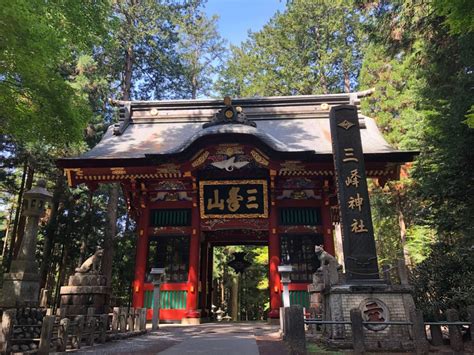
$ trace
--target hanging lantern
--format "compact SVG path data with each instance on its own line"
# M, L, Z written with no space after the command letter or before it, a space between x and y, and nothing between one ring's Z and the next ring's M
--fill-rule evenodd
M235 252L231 255L233 255L234 259L229 262L228 263L229 266L234 269L236 273L241 273L245 271L251 264L251 263L246 260L245 259L246 253L242 252Z

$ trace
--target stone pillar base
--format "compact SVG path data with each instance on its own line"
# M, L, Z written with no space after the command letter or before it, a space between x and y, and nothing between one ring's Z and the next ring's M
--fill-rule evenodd
M0 306L4 308L29 307L38 307L39 303L39 276L37 273L23 272L13 272L4 274L4 278L2 294L2 299L0 303Z
M275 319L279 320L280 315L279 313L279 309L271 309L268 313L268 319Z
M364 326L364 338L366 349L403 350L413 350L413 334L410 326L396 325L384 325L383 321L410 321L410 310L415 308L410 287L401 285L365 284L355 285L337 285L323 291L324 304L323 309L323 320L334 321L350 321L350 311L354 308L360 309L364 321L380 321L380 325L370 325ZM351 327L347 325L326 325L324 329L327 340L333 344L340 342L341 344L350 342L352 337Z
M201 324L201 319L199 318L182 318L181 323L181 324L186 325L197 325Z
M267 320L267 323L271 325L280 325L280 318L270 318L270 316Z

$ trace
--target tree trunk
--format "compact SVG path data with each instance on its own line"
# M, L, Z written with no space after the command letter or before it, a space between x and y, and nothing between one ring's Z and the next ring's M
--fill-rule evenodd
M61 265L60 265L57 279L54 300L54 304L55 304L58 309L60 305L60 290L61 286L65 283L65 277L67 269L68 258L69 254L69 247L66 243L62 248L61 259Z
M131 85L133 69L134 54L132 45L129 45L125 53L125 68L123 78L122 95L122 99L128 101L126 100L130 100Z
M115 246L116 228L119 191L119 186L116 182L110 185L109 198L107 206L106 219L106 229L104 235L104 244L103 242L104 253L102 259L102 271L107 279L107 285L111 287L112 281L112 266ZM123 77L124 78L122 88L122 100L128 101L131 97L132 77L133 72L134 56L133 44L129 42L125 54L125 63ZM125 14L129 26L133 26L130 14Z
M11 263L13 259L13 255L16 238L18 227L19 220L22 204L23 194L25 186L27 173L28 169L28 163L26 160L24 163L22 178L19 191L18 192L18 198L17 200L15 216L13 228L11 236L11 241L8 252L8 258L6 258L5 267L7 272L9 271Z
M26 216L21 215L19 220L16 241L14 247L14 254L15 258L16 258L19 252L23 238L25 230L26 220ZM35 171L31 163L31 161L28 165L27 172L27 176L25 186L25 191L27 191L31 189L33 185L33 180Z
M12 221L13 219L14 204L12 203L10 210L8 215L9 215L5 232L3 248L2 249L2 261L3 259L4 261L7 256L9 242L9 238L11 234Z
M49 268L51 264L51 259L52 251L54 248L56 231L57 227L57 219L59 214L59 210L60 200L64 192L64 178L62 174L58 174L57 176L54 190L51 205L51 213L50 217L45 233L45 237L43 251L43 258L40 269L40 289L45 287Z
M400 239L403 252L404 259L405 261L405 265L410 266L411 266L411 259L409 251L406 244L406 225L404 220L404 216L402 208L400 191L397 190L397 205L396 203L397 208L399 224L400 232Z
M320 80L320 84L324 94L329 94L328 86L327 85L327 81L326 77L324 73L321 73Z
M344 91L345 93L349 93L351 92L350 81L350 76L348 71L346 70L344 70Z
M116 231L117 215L117 210L119 194L119 184L111 184L110 188L108 204L107 205L106 224L106 228L104 236L104 240L103 244L104 254L102 258L102 269L103 273L107 278L107 285L110 286L112 282L112 266L114 254L115 244Z
M195 75L193 75L192 82L192 99L196 99L197 95L197 80Z

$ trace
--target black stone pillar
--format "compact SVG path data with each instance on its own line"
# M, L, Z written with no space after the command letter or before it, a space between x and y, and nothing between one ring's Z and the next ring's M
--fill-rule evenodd
M370 280L379 279L376 250L369 201L365 168L357 110L356 106L348 105L340 105L332 108L330 114L330 122L335 170L337 183L337 192L340 209L343 241L344 260L347 280Z

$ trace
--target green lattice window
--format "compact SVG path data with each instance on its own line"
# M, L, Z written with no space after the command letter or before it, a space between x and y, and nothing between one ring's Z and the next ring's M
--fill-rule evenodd
M155 227L178 226L191 226L191 209L155 209L151 210L150 221L150 226Z
M301 290L290 290L290 305L300 305L306 308L307 310L309 307L309 294L307 291ZM283 293L282 295L282 303L283 301Z
M187 291L181 290L175 291L160 291L160 309L186 309ZM153 308L153 291L145 291L144 300L144 307L148 309Z
M279 225L321 225L321 221L320 210L319 208L279 208Z

